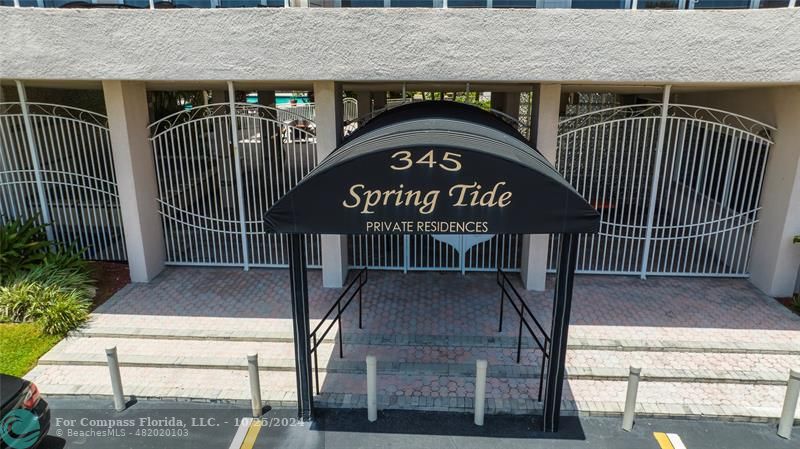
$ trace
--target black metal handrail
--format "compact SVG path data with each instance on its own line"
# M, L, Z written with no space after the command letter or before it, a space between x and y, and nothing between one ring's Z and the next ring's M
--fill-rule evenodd
M331 329L338 323L339 355L343 359L343 345L341 317L356 295L358 295L358 321L359 329L362 329L362 288L367 283L368 277L368 271L366 267L358 272L338 298L309 335L310 353L313 354L315 377L315 385L317 394L320 393L319 387L318 362L317 349ZM318 333L334 311L336 311L336 315L319 337ZM350 292L350 295L342 307L342 301Z
M545 330L511 282L506 274L502 269L498 267L497 272L497 283L501 290L500 303L500 315L498 332L502 332L503 323L504 305L506 298L517 313L519 320L518 338L517 347L517 357L516 362L520 363L521 354L522 332L523 326L526 328L537 345L542 352L543 357L541 365L539 388L538 397L538 401L542 401L542 390L544 373L546 362L549 362L549 350L551 342L550 338ZM543 337L541 341L530 325L527 316L531 319ZM518 300L519 306L514 302L514 296Z

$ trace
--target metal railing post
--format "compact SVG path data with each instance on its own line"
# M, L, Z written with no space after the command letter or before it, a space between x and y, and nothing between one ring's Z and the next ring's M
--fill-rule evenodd
M231 124L231 134L234 156L237 195L239 211L239 219L241 231L242 254L244 267L245 272L249 270L249 248L246 224L246 216L244 194L243 177L240 156L238 133L238 126L236 113L235 96L235 91L233 82L227 81Z
M54 237L51 220L44 183L38 147L34 135L33 125L30 116L25 85L20 81L15 81L17 88L21 110L23 118L29 150L31 157L31 163L33 167L42 221L45 227L47 237L50 242L54 241Z
M631 431L633 426L635 413L636 401L638 390L638 386L640 378L641 368L630 367L626 398L622 426L623 431Z
M155 0L149 0L149 9L155 9Z
M337 316L336 320L338 321L338 330L339 350L339 354L340 358L343 358L343 346L342 323L342 318L341 299L337 303Z
M502 332L503 324L504 302L505 298L505 294L504 285L505 279L499 267L498 268L497 276L498 278L498 284L500 287L501 293L500 298L500 302L499 323L498 332Z
M318 396L320 393L319 371L318 354L318 346L316 333L312 334L313 342L313 346L314 366L314 370L315 390Z
M250 387L252 416L255 418L262 416L262 406L260 382L258 363L258 353L247 355L248 371Z
M114 405L116 411L123 411L125 408L125 403L122 383L117 351L117 347L115 345L114 347L106 348L107 362L110 374L113 397Z
M375 422L377 418L377 361L375 356L369 355L366 357L367 375L367 395L368 417L368 422Z
M20 4L19 0L14 0L13 5L15 8L19 8L20 6Z
M476 363L475 398L474 407L474 424L482 427L484 423L485 405L485 401L486 383L488 362L485 360L477 360Z
M641 265L641 271L640 278L645 279L647 274L652 236L652 231L655 214L655 210L657 198L657 190L660 180L664 144L666 132L671 85L666 85L663 92L660 121L656 151L656 158L654 163L646 226L646 230Z
M798 396L800 393L800 371L790 370L783 407L778 427L777 433L781 438L790 439L798 402Z
M410 235L404 235L403 238L404 262L404 266L403 268L404 274L407 273L410 267Z

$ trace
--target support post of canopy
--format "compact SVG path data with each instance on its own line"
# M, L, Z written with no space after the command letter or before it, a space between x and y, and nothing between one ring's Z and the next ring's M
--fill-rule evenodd
M313 397L311 379L311 363L309 339L309 315L305 236L301 234L290 234L288 238L289 268L290 274L293 326L294 344L296 367L298 418L305 420L311 419L313 411Z
M543 411L543 431L548 432L558 432L565 365L565 361L572 297L573 282L576 264L578 234L560 234L559 245L557 278L555 288L553 310L550 335L551 339L551 345L549 351Z

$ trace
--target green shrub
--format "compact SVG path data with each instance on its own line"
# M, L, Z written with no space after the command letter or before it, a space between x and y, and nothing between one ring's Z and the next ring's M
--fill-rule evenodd
M40 314L36 319L41 324L43 332L50 335L63 335L72 330L79 328L88 320L91 302L83 295L74 290L70 292L59 292L51 296L48 300L46 306L41 309Z
M43 332L52 335L62 335L82 325L88 318L91 303L92 281L88 264L81 258L83 251L76 246L67 246L47 241L45 229L35 218L24 220L11 220L0 227L0 322L37 322L41 327Z
M77 328L87 321L91 303L85 290L70 288L65 288L58 285L22 278L7 286L0 287L0 321L7 322L38 322L45 333L52 335L63 335L69 331Z
M90 269L88 262L82 258L83 254L85 250L79 248L75 245L70 246L58 245L54 245L45 255L43 261L44 265L62 270L71 271L78 271L88 273Z
M45 257L49 250L51 245L46 238L45 228L39 223L37 217L32 217L28 219L16 219L5 222L0 229L0 283L4 283L8 279L14 277L21 272L26 272L43 263Z

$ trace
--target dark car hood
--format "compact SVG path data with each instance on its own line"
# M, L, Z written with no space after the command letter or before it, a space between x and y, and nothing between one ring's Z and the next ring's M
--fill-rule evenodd
M9 402L17 398L21 390L26 386L28 382L20 378L3 374L0 374L0 403L4 409Z

